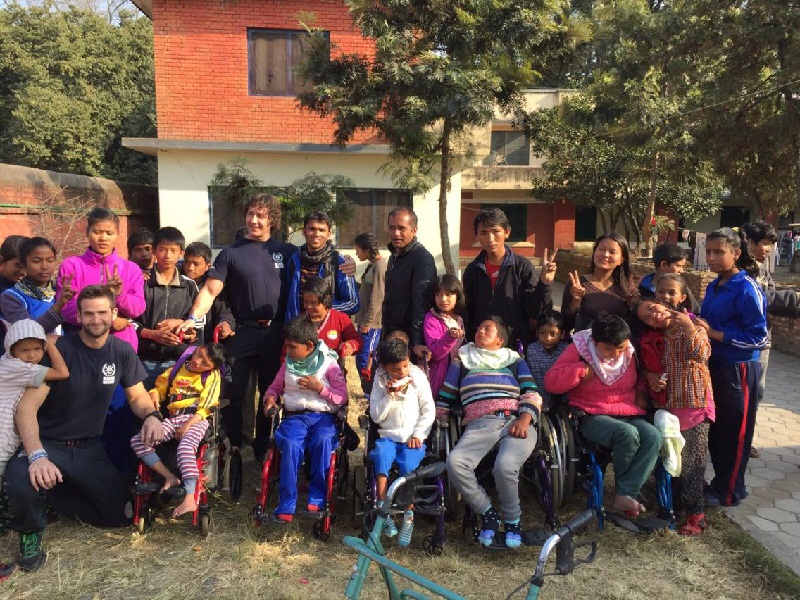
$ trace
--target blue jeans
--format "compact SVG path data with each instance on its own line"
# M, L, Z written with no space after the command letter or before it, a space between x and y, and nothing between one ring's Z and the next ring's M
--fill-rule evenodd
M422 444L421 448L411 449L406 443L400 442L396 442L387 438L378 438L375 443L374 449L369 454L370 458L373 463L375 475L380 475L387 476L392 466L396 461L399 473L402 476L417 468L425 456L426 448L425 444Z
M281 454L279 486L279 502L275 514L294 514L298 498L297 485L298 474L307 447L309 451L311 478L308 494L308 503L321 507L326 503L327 475L332 452L337 446L335 415L328 413L305 413L288 417L281 422L274 434L275 443Z

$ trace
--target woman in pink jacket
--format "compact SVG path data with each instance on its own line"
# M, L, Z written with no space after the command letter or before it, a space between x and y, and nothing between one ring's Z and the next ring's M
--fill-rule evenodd
M642 392L637 392L638 370L633 347L630 342L631 330L621 317L601 313L593 322L591 330L580 331L573 336L574 343L566 349L544 378L546 391L555 394L567 394L569 405L587 413L581 421L580 432L587 440L611 449L617 493L612 508L622 511L629 517L637 516L646 509L638 500L641 488L653 470L662 442L660 431L644 419L646 402Z
M65 321L75 329L79 327L76 302L77 296L85 286L99 284L109 286L115 295L118 314L112 326L113 334L117 337L128 342L137 350L138 340L135 328L131 324L133 319L142 314L145 308L144 283L141 269L134 263L120 257L114 248L119 229L119 217L109 209L97 207L90 212L87 218L87 238L90 246L83 255L70 257L64 260L60 267L57 280L57 293L59 293L64 282L70 278L75 297L64 305L61 313Z

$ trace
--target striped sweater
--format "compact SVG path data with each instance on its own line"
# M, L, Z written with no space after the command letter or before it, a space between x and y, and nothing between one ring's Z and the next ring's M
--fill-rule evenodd
M437 418L448 418L451 406L462 406L464 424L497 411L526 412L532 415L534 424L537 420L539 413L538 408L527 400L526 394L539 394L528 366L523 359L518 359L515 363L500 369L482 369L464 370L459 363L453 363L449 368L437 400Z

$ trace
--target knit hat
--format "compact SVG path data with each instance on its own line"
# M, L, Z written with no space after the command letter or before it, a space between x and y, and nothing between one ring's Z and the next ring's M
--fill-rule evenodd
M31 338L36 339L40 339L46 342L47 338L43 327L35 321L30 319L24 319L15 322L9 326L5 337L4 344L6 352L10 352L12 346L21 340Z

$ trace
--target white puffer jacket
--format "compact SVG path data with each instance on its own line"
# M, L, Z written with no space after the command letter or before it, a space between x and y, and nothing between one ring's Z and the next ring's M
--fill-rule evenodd
M423 371L415 365L411 365L410 370L411 381L406 390L390 395L386 386L388 377L382 366L377 369L370 399L370 417L379 427L379 436L403 444L413 437L423 441L428 437L435 418L435 407L429 382Z

